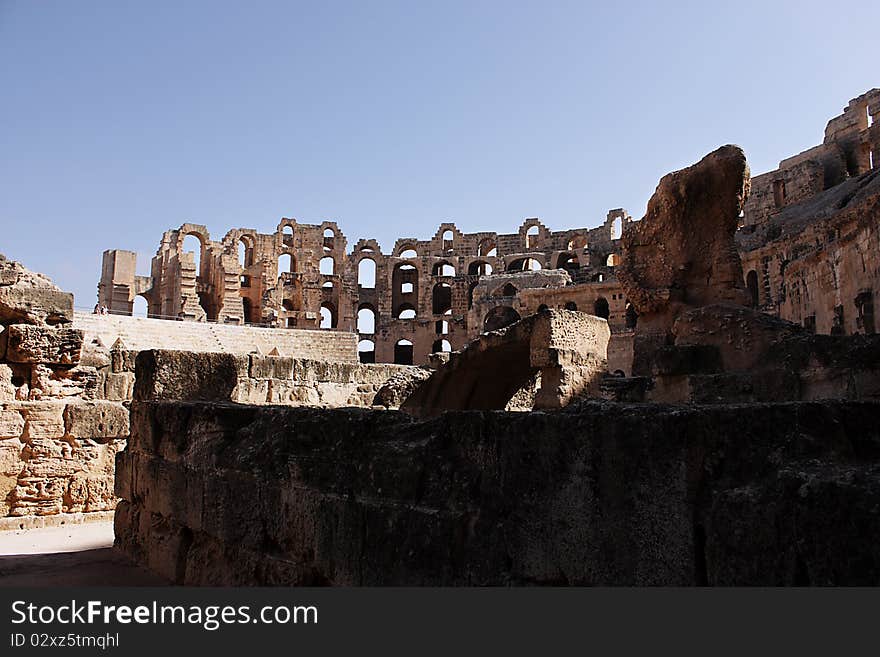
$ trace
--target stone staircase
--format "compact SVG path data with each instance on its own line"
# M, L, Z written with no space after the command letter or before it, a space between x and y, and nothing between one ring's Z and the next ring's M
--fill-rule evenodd
M336 361L353 362L357 360L355 335L333 331L294 329L276 329L247 326L154 319L116 315L98 315L82 312L75 312L73 326L84 331L87 344L97 339L101 345L110 348L120 340L125 349L137 351L152 349L165 349L197 352L246 354L256 352L267 355L276 350L280 356L313 358Z

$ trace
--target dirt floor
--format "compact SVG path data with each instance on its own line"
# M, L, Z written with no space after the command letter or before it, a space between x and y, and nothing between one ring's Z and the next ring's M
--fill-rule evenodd
M0 531L0 586L32 586L37 587L60 586L160 586L168 584L157 576L133 564L123 555L113 549L113 522L92 522L58 527L9 531Z

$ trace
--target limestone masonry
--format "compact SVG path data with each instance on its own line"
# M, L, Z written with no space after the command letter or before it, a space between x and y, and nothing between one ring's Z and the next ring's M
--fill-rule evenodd
M880 585L880 341L874 314L880 282L880 89L855 98L828 126L823 144L782 162L778 170L752 178L743 149L725 144L689 167L663 175L640 221L613 209L599 228L551 231L536 219L526 220L514 234L466 233L443 223L431 240L402 239L385 255L374 240L359 240L351 249L335 222L308 225L284 218L272 235L240 228L213 242L204 227L190 223L165 233L148 278L136 276L134 252L105 251L98 298L113 314L74 314L72 296L16 262L0 260L0 529L114 511L116 549L171 583L198 585ZM149 317L129 317L138 296L147 300Z
M135 297L144 297L151 317L290 328L326 329L357 334L361 361L426 365L431 353L457 351L485 330L497 329L545 307L579 310L607 319L613 335L608 356L612 371L628 374L631 331L638 319L634 303L618 282L622 236L633 220L622 208L610 211L601 227L551 231L536 218L525 220L514 234L462 233L454 223L442 223L431 239L398 238L390 254L383 254L376 240L360 239L351 247L335 221L312 225L284 217L271 235L244 228L231 230L219 241L213 241L204 226L188 223L164 233L148 277L136 276L136 254L128 251L105 251L98 300L114 313L131 314ZM873 309L878 288L878 237L876 227L877 179L865 176L880 159L880 90L875 89L849 102L843 114L828 121L823 144L783 161L779 169L746 180L740 217L734 219L743 272L741 279L753 306L821 333L873 333Z

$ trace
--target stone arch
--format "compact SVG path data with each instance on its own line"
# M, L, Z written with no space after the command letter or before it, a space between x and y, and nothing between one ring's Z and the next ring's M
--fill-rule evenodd
M324 301L320 307L320 313L321 319L319 328L324 329L334 329L337 325L337 315L335 305L328 301Z
M432 292L432 310L433 314L442 314L451 309L452 305L452 288L449 283L441 282L434 285Z
M578 309L577 304L573 301L569 301L564 304L564 309L566 310L573 311L577 311Z
M492 257L497 256L497 246L495 238L491 237L485 237L478 242L477 255L481 257Z
M571 272L577 271L580 267L580 262L578 257L576 254L568 252L563 252L558 255L556 263L556 268L565 270Z
M356 329L359 334L374 334L376 331L376 322L377 316L375 308L370 304L365 303L359 306L357 314Z
M398 319L409 320L417 318L417 311L414 305L410 303L403 303L396 309L395 316Z
M413 358L413 343L406 339L401 339L395 344L394 353L394 363L401 365L412 365L414 361Z
M331 256L325 256L320 259L319 264L319 270L322 275L334 275L335 271L335 259Z
M295 260L294 256L290 253L284 252L279 255L278 260L278 277L285 273L292 273L296 271Z
M359 341L357 347L359 362L363 364L371 364L376 362L375 357L375 343L373 340L365 339Z
M633 329L637 326L638 314L632 304L628 302L625 308L625 325L627 329Z
M600 297L595 300L594 305L594 315L604 319L608 320L610 315L610 309L608 301L604 297Z
M492 265L484 260L476 260L469 263L467 273L472 276L487 275L491 275L493 271Z
M433 264L432 271L432 276L443 276L454 277L456 274L456 269L448 260L441 260Z
M149 317L149 300L142 294L137 294L134 298L132 304L132 317L138 317L145 318Z
M439 339L433 342L432 349L432 353L447 353L452 351L451 344L448 340L444 339Z
M376 287L376 261L371 257L362 257L358 263L358 286L365 289L372 289Z
M758 307L759 303L759 289L757 272L754 270L750 270L746 276L746 285L749 295L751 306L754 308Z
M488 311L483 322L483 332L495 331L510 325L521 319L519 314L516 310L509 306L497 306Z

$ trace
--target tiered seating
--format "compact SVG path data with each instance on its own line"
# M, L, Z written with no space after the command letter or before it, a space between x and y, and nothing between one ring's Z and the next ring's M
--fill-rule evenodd
M275 329L246 326L153 319L113 315L99 315L77 312L74 318L74 327L84 331L87 342L98 340L101 345L111 349L119 340L125 349L140 351L148 349L165 349L204 352L237 353L241 354L254 353L269 354L274 350L284 356L299 356L304 348L312 350L315 341L330 339L326 331L286 329Z

